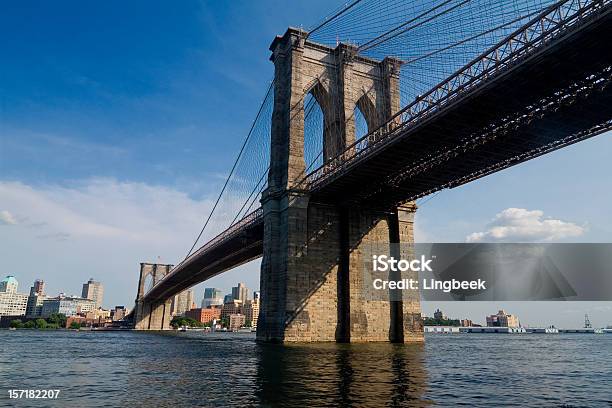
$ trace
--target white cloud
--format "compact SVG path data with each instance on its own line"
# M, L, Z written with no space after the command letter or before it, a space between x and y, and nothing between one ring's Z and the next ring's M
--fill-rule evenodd
M496 215L494 219L487 227L485 231L469 234L466 238L466 242L493 242L497 241L514 242L529 242L552 241L581 236L587 230L582 226L557 219L545 218L543 211L537 210L530 210L518 208L507 208Z
M18 182L0 182L1 211L0 223L15 224L13 228L0 228L0 260L0 274L15 274L21 282L20 291L27 292L27 286L35 277L47 280L50 294L61 291L78 294L82 283L92 276L103 281L106 286L105 304L129 304L134 298L140 262L158 261L175 264L182 259L192 244L214 202L208 197L194 199L184 192L166 187L133 182L121 182L111 179L90 179L71 186L50 185L34 186ZM228 225L242 202L238 199L224 199L218 209L219 217L207 229L199 244L201 245ZM230 274L223 274L221 288L233 286L237 281L226 282Z
M7 210L3 210L1 211L0 212L0 225L4 224L5 225L16 225L17 221L13 214Z
M25 225L38 230L37 236L47 237L60 234L81 239L86 237L112 239L134 242L155 242L176 241L176 234L188 231L194 236L211 206L211 199L194 200L185 193L165 187L131 182L121 182L111 179L92 179L71 187L52 185L34 187L18 182L0 182L0 195L3 199L2 204L8 208L17 210L28 221ZM0 212L0 219L7 224L17 224L16 220L10 211L6 210ZM208 230L209 235L226 225L223 221ZM222 208L230 213L232 209Z

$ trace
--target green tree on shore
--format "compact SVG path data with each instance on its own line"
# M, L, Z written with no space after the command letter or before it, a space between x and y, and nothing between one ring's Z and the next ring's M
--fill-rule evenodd
M10 322L10 327L13 328L23 328L24 326L21 320L19 319L15 319Z
M459 320L453 319L437 319L429 317L428 317L423 320L424 327L425 326L460 326L461 324Z
M67 319L67 318L64 314L58 313L53 313L45 320L50 324L54 324L62 328L66 327Z
M196 320L187 317L181 316L175 316L170 323L172 327L176 328L184 326L191 327L201 327L204 325L203 324Z
M47 326L47 322L45 319L39 318L34 321L36 329L45 329Z

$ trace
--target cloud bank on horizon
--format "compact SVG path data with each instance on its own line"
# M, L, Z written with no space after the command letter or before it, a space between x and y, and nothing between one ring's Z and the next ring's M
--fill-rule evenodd
M200 228L205 215L210 211L213 202L209 197L193 198L186 193L166 186L157 186L139 182L125 182L107 178L92 178L67 186L57 184L31 185L17 181L0 181L0 232L2 268L0 273L16 275L20 282L20 292L26 292L33 279L40 278L46 280L50 295L64 291L76 295L82 283L91 276L101 280L108 289L105 304L123 304L133 299L138 278L138 266L140 262L159 262L176 264L185 256ZM219 209L218 223L209 226L199 242L199 246L227 226L223 222L237 211L239 201L235 200L234 209L231 204ZM223 289L234 286L241 277L225 273L213 282ZM250 288L255 289L259 284L251 279Z
M1 210L0 213L0 225L14 225L18 224L16 219L12 213L6 210Z
M586 231L586 227L571 222L550 218L544 218L544 212L540 210L529 210L521 208L507 208L496 215L494 219L487 226L485 231L471 233L466 238L466 242L548 242L555 241L582 236Z

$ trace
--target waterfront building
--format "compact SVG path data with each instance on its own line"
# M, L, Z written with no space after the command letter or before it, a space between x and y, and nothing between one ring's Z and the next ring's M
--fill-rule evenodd
M43 302L46 298L46 295L32 294L27 297L26 314L27 318L33 318L40 317L42 310Z
M67 317L66 328L71 328L72 323L74 322L78 323L81 327L104 327L111 326L112 322L110 319L101 317L94 318L90 317L86 317L78 315L74 315L76 316L71 316Z
M194 293L192 289L187 289L174 296L172 300L171 309L171 316L177 316L184 315L186 312L194 307Z
M85 313L83 313L87 319L98 320L103 319L105 320L110 319L111 315L111 311L100 308L96 308Z
M41 316L43 302L46 298L44 291L44 281L38 279L34 281L33 285L30 289L30 293L28 297L26 309L26 317L31 318L36 318Z
M229 316L229 322L228 329L231 331L236 331L245 325L246 317L242 314L232 314L230 315Z
M129 309L128 309L124 306L115 306L115 308L111 311L111 315L112 321L116 321L121 320L128 314L129 314Z
M462 327L473 327L474 325L473 321L469 319L461 319L460 322Z
M248 293L248 289L245 285L244 283L238 283L238 285L237 286L232 288L232 299L241 301L242 303L247 302L245 301L249 299Z
M488 316L486 317L487 327L519 327L520 325L518 317L514 315L508 314L503 310L499 310L497 314Z
M11 275L8 275L0 281L0 292L9 293L16 293L17 291L18 286L18 282L15 277Z
M43 280L39 279L36 279L33 284L33 285L30 290L30 295L35 294L45 295L44 294L44 288L45 284Z
M185 315L187 317L195 320L201 323L209 323L216 319L221 319L221 306L213 306L206 308L197 308L186 312Z
M437 320L446 320L446 317L440 309L437 309L434 313L433 317Z
M25 316L27 308L28 296L29 295L17 293L18 282L14 276L9 275L0 281L0 316Z
M20 294L15 292L0 292L0 316L25 316L27 308L28 295L24 294Z
M251 300L247 300L244 304L242 308L242 314L244 314L248 325L256 328L259 314L260 303L259 298Z
M87 283L83 284L82 293L82 298L89 299L93 301L96 308L102 306L102 302L103 298L104 290L102 283L94 281L91 277Z
M86 314L95 310L103 310L96 305L94 300L88 298L70 297L76 303L77 309L77 314L87 315ZM109 314L107 310L105 312Z
M42 306L41 315L42 318L46 318L55 313L60 313L66 316L73 316L79 314L84 315L96 309L95 302L91 299L75 297L69 297L61 295L57 297L45 299Z
M222 307L221 312L221 316L220 316L222 320L228 318L229 318L230 315L235 314L242 314L242 302L238 300L232 300L232 301L225 303Z
M212 306L221 305L224 303L223 300L222 290L215 288L205 288L204 293L204 297L201 304L201 308L207 308Z

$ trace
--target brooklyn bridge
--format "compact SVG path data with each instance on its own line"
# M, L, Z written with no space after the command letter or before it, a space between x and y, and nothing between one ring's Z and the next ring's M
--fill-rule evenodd
M611 0L434 0L356 0L329 14L325 19L309 28L290 28L270 43L274 76L257 115L214 206L188 255L173 268L142 267L132 324L139 330L162 330L170 327L170 299L181 291L261 256L261 306L256 339L273 342L328 341L354 342L377 341L407 342L423 340L419 300L368 300L362 294L363 278L360 270L367 245L413 242L413 222L417 199L461 185L610 130L612 97Z

